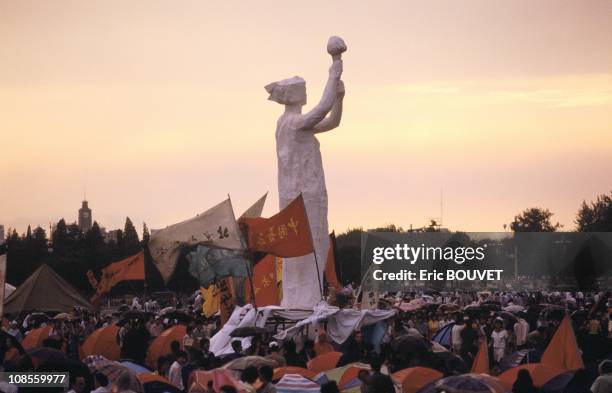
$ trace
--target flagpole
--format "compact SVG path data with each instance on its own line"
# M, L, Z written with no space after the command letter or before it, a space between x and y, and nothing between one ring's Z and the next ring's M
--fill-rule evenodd
M317 277L320 291L320 296L322 301L324 298L323 289L318 261L316 249L312 233L311 227L309 221L307 208L305 214L311 241L311 243L313 247L313 251L317 273ZM300 193L300 196L302 196L302 193ZM305 208L305 204L304 202L304 206Z
M243 245L247 245L245 251L244 260L245 266L247 270L247 275L250 285L251 298L251 302L257 314L257 306L255 300L255 296L253 280L254 260L253 252L248 246L246 239L248 239L248 236L245 236L246 228L239 223L238 225L241 230L242 237L242 241ZM231 198L228 193L228 198L231 208L233 215L233 206L231 202ZM251 266L249 266L249 259L251 263ZM234 220L236 222L234 214ZM245 255L248 254L248 257Z

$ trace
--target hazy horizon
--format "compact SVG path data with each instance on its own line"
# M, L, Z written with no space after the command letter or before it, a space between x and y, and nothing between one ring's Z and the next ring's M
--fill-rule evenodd
M444 226L456 231L501 231L523 208L536 207L549 208L565 230L572 230L581 202L612 191L612 2L553 1L384 1L367 3L314 1L302 6L281 1L212 3L196 1L0 1L0 140L3 146L0 155L0 224L24 232L28 224L45 228L62 218L75 222L85 188L94 219L108 229L120 228L129 215L140 233L143 220L151 228L161 228L198 214L231 195L237 216L268 190L265 217L278 211L274 127L283 107L267 100L264 84L298 74L306 79L310 109L319 100L330 62L325 46L329 35L341 35L349 47L344 57L345 105L341 127L319 136L329 196L329 225L338 232L355 227L372 228L392 223L405 228L426 226L430 217L440 217L440 189L444 195Z

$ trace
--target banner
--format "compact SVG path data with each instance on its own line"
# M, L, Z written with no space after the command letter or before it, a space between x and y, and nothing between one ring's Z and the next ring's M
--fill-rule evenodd
M203 311L205 317L210 318L219 311L221 324L224 324L229 318L233 310L235 303L232 288L232 278L226 278L206 288L201 288L200 291L204 300Z
M280 305L277 276L277 257L270 254L268 254L257 264L255 266L253 270L253 291L255 295L255 303L258 307L272 305ZM250 301L251 295L250 283L249 280L245 280L245 295L248 301Z
M222 279L228 277L237 277L246 278L248 275L247 262L243 255L244 251L239 251L220 249L214 249L200 245L195 251L188 253L186 257L189 262L189 273L199 281L201 287L208 287Z
M245 249L240 231L236 222L230 199L228 199L203 213L185 221L170 226L156 232L151 236L148 246L154 263L158 269L164 281L168 282L175 269L182 248L186 246L193 246L201 244L206 246L234 250L240 250Z
M102 269L102 274L96 286L97 291L90 301L95 304L102 296L111 291L111 289L121 281L138 280L145 280L144 251L142 251L137 254L120 261L113 263ZM87 277L93 285L91 278L96 279L93 276L93 272L87 271Z
M4 317L3 316L4 308L6 277L6 268L7 264L6 259L6 254L2 255L0 255L0 318Z
M263 196L244 212L240 217L238 221L245 218L253 218L260 217L262 213L268 193L266 192Z
M313 252L313 247L309 224L302 196L300 195L279 213L269 218L245 218L239 221L245 227L247 234L248 247L253 251L265 252L271 254L281 257L295 257L307 255Z
M330 239L330 244L328 250L327 260L325 270L325 277L327 284L332 286L338 291L342 289L342 286L337 277L335 264L335 234L332 232L329 237Z

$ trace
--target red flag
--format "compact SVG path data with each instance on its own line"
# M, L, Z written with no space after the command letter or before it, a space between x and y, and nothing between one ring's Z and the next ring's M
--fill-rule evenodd
M560 368L569 371L585 368L572 326L570 317L566 315L557 330L550 342L541 359L541 363L551 366Z
M255 294L255 303L257 306L280 305L278 293L276 266L276 256L269 254L256 264L253 270L253 291ZM249 280L246 280L245 289L245 294L247 298L247 301L250 301L251 293L250 284Z
M333 286L337 290L341 290L342 286L338 280L337 277L335 265L335 234L332 232L329 237L330 241L328 252L326 265L325 270L325 278L328 284Z
M305 207L302 196L300 195L279 213L269 218L244 218L239 221L246 227L248 246L253 251L265 252L271 254L281 257L296 257L311 254L314 250Z
M92 303L96 304L102 296L109 292L117 284L122 281L133 280L145 280L144 251L142 251L137 254L120 261L111 264L102 269L102 275L97 285L97 290L95 294L91 299ZM91 275L87 274L91 284Z
M472 366L471 373L486 374L490 375L489 361L487 341L486 338L479 343L479 349Z

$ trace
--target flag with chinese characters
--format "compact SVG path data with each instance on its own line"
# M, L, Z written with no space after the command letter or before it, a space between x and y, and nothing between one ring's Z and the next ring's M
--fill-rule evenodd
M302 196L300 195L279 213L269 218L244 218L239 221L246 228L248 246L253 251L266 252L281 257L296 257L310 254L314 250L308 221L305 207Z
M230 317L234 307L235 303L232 287L233 287L232 278L228 278L220 280L216 283L211 285L207 288L201 288L200 291L204 300L203 309L203 314L208 318L212 316L219 311L221 324L224 324Z
M99 280L97 280L96 291L91 300L95 305L102 296L111 291L112 288L120 282L132 280L145 280L144 251L142 251L137 254L117 262L113 263L102 269L102 274ZM91 271L87 271L87 276L93 287L92 277L95 281L95 277Z
M170 226L156 232L151 236L148 246L153 261L165 282L168 282L176 267L177 262L183 247L194 246L201 244L210 247L222 248L232 250L242 250L245 246L238 226L236 222L230 199L228 199L203 213L190 219Z
M280 305L277 276L276 257L274 255L268 254L260 261L255 266L253 270L253 291L255 295L255 303L257 306ZM245 280L245 296L247 297L247 301L250 301L251 293L250 284L249 280Z

